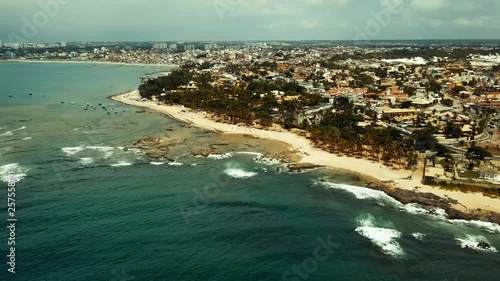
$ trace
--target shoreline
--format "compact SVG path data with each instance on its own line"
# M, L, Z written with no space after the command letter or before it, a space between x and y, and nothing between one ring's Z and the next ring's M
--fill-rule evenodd
M7 60L1 60L0 62L10 62L33 63L57 63L80 64L92 64L113 65L136 66L146 66L163 67L161 66L168 67L179 67L179 65L173 64L156 64L134 63L113 62L91 61L82 61L60 60L31 60L13 59L9 59Z
M392 190L400 189L417 194L429 193L457 202L451 206L454 210L468 214L490 212L500 214L500 199L486 196L481 193L467 193L460 191L446 190L423 184L420 182L422 171L397 170L371 160L335 155L315 147L310 140L289 131L275 131L259 129L217 122L204 116L204 113L194 111L179 105L170 106L166 105L159 105L155 102L149 101L141 101L138 89L130 92L110 96L109 99L130 105L157 111L178 120L189 123L190 125L220 133L250 135L257 138L274 140L286 143L294 149L290 152L296 152L301 158L297 163L302 164L312 164L345 171L359 175L371 180L374 184L381 185Z

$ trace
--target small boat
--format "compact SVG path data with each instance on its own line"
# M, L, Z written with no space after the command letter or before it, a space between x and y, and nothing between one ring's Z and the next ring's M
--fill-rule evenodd
M14 96L10 95L8 96L11 98Z
M87 108L85 106L84 110L87 111Z
M71 105L75 105L75 102L71 102Z
M64 104L66 102L62 101L61 100L61 104Z
M31 96L34 94L30 93L28 94Z

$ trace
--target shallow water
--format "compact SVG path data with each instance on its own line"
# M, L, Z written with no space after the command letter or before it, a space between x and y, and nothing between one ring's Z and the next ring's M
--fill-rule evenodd
M500 254L461 247L485 240L498 250L500 246L499 231L493 227L483 228L462 223L451 223L442 218L418 214L409 206L403 206L383 194L360 187L362 183L343 173L319 170L301 174L277 172L279 164L255 160L256 155L235 153L204 158L192 157L183 147L174 153L179 157L175 164L146 160L140 151L122 149L144 136L165 134L164 129L173 127L172 137L190 139L192 145L224 142L224 138L193 128L182 128L178 122L156 113L136 113L137 109L108 100L106 96L137 88L140 76L152 69L131 66L7 63L0 63L0 175L12 170L26 176L17 183L16 276L9 274L5 263L0 272L0 280L305 280L498 280ZM108 115L103 109L83 111L86 102L96 106L100 101L113 113ZM250 152L261 149L242 145L230 149ZM8 233L4 232L1 250L5 257ZM0 217L5 230L7 214L5 205ZM0 196L6 202L6 189L2 189Z

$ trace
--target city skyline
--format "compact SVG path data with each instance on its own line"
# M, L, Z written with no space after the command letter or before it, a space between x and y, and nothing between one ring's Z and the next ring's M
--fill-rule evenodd
M374 40L499 39L499 21L495 16L500 10L500 3L489 0L474 4L464 0L455 1L443 0L390 0L372 1L350 0L316 0L272 1L220 0L210 1L194 0L172 3L168 1L142 0L107 1L103 3L92 0L88 1L70 0L36 0L12 1L0 2L0 40L7 42L110 41L234 41L257 40Z

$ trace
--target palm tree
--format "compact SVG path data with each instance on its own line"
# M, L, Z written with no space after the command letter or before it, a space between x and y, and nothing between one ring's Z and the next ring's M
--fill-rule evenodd
M464 140L460 140L459 143L458 143L461 149L462 154L462 158L461 161L463 162L464 155L464 151L463 147L465 146L465 142Z

